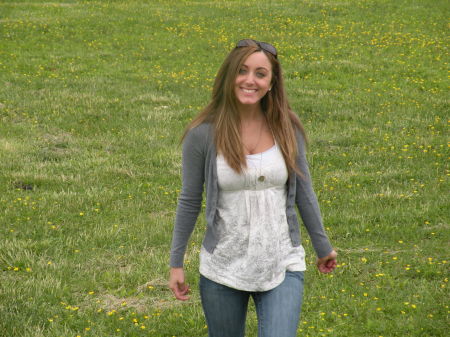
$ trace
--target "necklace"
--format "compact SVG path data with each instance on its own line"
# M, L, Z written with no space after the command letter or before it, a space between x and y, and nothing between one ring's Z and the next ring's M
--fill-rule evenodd
M262 175L262 160L263 152L261 152L260 155L260 165L259 176L257 180L260 182L264 182L265 181L265 177L266 176Z
M245 149L247 150L249 154L252 154L258 146L261 138L263 125L263 119L261 119L260 127L259 129L259 133L256 144L255 145L252 149L248 148L245 144L243 144ZM263 153L261 152L260 151L259 176L257 179L259 182L263 182L265 181L265 177L266 176L262 175L262 157Z
M249 155L250 153L251 155L258 146L261 138L263 125L263 119L261 119L260 127L259 129L259 133L256 144L252 147L254 148L250 148L244 144L243 143L244 148L248 151Z

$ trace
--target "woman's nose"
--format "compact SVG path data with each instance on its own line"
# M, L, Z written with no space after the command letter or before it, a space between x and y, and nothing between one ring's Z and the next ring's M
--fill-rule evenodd
M249 83L250 84L254 83L254 75L250 72L246 75L245 82L245 83Z

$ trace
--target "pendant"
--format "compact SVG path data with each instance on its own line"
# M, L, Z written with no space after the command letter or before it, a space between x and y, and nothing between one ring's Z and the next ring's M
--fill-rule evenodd
M259 176L258 179L259 182L264 182L265 180L265 176Z

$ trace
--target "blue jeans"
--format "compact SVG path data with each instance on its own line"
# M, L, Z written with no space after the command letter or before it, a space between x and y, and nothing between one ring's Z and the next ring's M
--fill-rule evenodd
M245 333L245 323L249 298L251 296L254 301L256 309L258 321L258 337L295 337L300 316L303 294L304 273L300 271L294 272L287 271L284 281L278 286L271 290L263 292L250 292L238 290L216 283L200 275L200 292L202 304L208 327L209 337L244 337Z

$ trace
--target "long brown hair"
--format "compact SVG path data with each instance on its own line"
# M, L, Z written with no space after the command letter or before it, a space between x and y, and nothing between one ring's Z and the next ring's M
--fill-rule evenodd
M227 162L238 174L246 167L246 160L240 134L240 115L237 108L235 92L234 90L236 77L246 59L254 52L264 52L272 66L272 88L261 100L261 107L269 127L272 131L275 139L280 148L289 171L294 171L301 175L301 173L296 165L295 160L297 154L296 129L300 131L306 142L305 131L298 117L292 111L287 100L280 63L272 54L261 49L256 43L245 47L234 48L225 59L216 76L213 88L211 101L194 119L186 128L183 138L189 130L205 122L213 124L217 152L222 154Z

